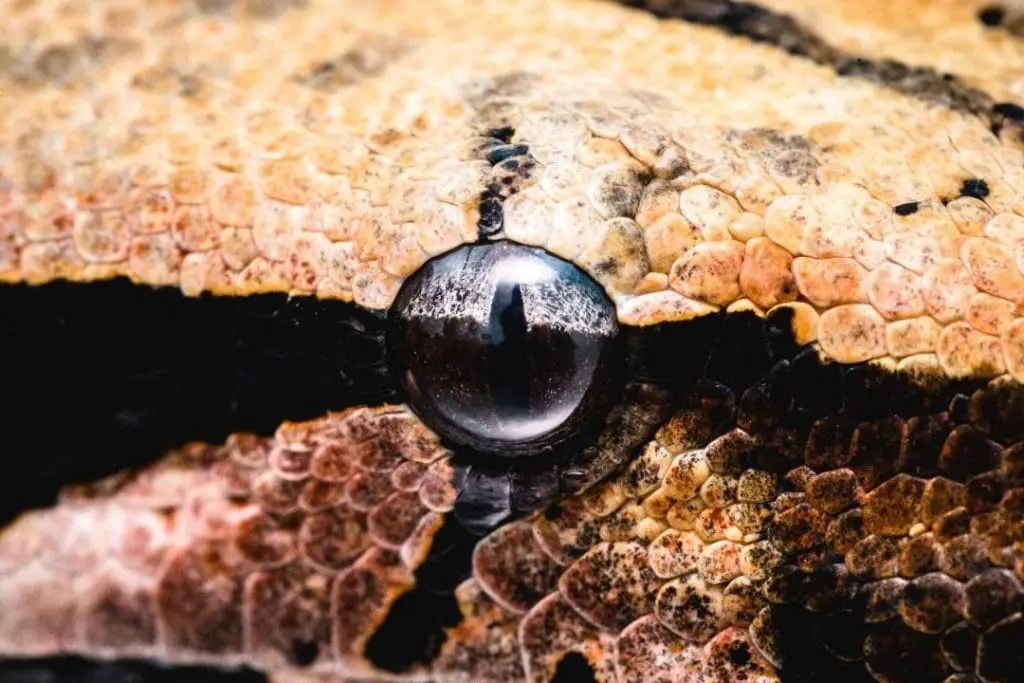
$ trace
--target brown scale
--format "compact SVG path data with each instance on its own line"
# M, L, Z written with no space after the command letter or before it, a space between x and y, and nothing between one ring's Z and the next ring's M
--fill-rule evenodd
M1012 425L1016 415L996 407L987 395L996 392L1006 399L1019 400L1002 382L976 390L970 397L969 424L952 424L950 412L903 421L903 437L878 442L901 445L886 457L900 470L931 475L925 477L897 471L869 486L858 487L858 457L852 458L853 469L833 469L814 474L791 472L786 480L806 491L808 501L831 517L826 545L841 558L859 583L863 616L869 627L860 657L877 680L937 680L956 671L973 671L978 680L1013 680L1013 669L985 642L1001 642L1018 628L1022 593L1018 562L1012 550L1006 522L1019 526L1018 483L1007 464L1006 451L1016 452L1016 447L1006 448L1018 437ZM801 525L795 519L810 512L799 504L776 516L775 533L785 533L787 543L802 547L813 518ZM785 664L779 640L786 632L772 632L781 617L772 617L770 608L755 623L755 641L779 652L764 652L771 661ZM807 586L792 569L768 581L779 602L806 600ZM851 451L863 453L865 426L856 427ZM988 653L989 661L975 660L975 653ZM931 637L942 635L942 648Z
M963 430L940 413L924 419L871 419L844 430L849 456L834 440L817 439L806 454L828 452L833 456L779 472L748 469L751 458L772 466L743 433L720 426L720 436L689 430L680 421L665 429L617 481L601 483L585 497L595 502L588 509L568 499L534 523L542 548L570 567L560 581L560 594L576 596L569 600L590 623L613 631L622 626L593 591L608 590L606 601L629 593L640 575L613 552L626 537L611 545L602 534L602 515L616 520L616 534L636 533L634 543L649 543L649 560L658 589L653 615L669 631L654 628L650 616L642 616L620 634L643 634L655 648L664 648L670 631L719 653L732 623L748 624L755 671L770 663L799 674L801 653L786 642L821 619L829 620L833 640L819 644L841 665L885 681L916 680L915 674L963 671L963 647L952 634L966 632L979 642L1007 637L1017 627L1021 592L1016 560L1001 569L992 567L998 544L1009 540L1001 518L1019 519L1016 494L1006 494L1005 476L965 469L965 443L978 444L989 454L1002 448L974 424ZM766 542L755 534L739 543L724 539L732 524L715 529L713 504L724 504L741 520L739 503L728 503L720 483L735 475L735 496L762 497L771 492ZM651 542L641 537L642 511L658 512L648 504L666 489L677 499L670 509L689 501L699 501L696 518L668 516L670 527ZM717 676L707 655L683 648L665 654L679 666L712 679ZM1008 666L992 656L975 667L993 680L1011 680ZM858 473L870 472L869 462L892 462L892 472L867 488ZM527 620L533 629L543 626L551 642L559 642L562 624ZM895 424L894 438L874 438ZM970 399L975 406L983 403L982 388ZM890 450L874 456L868 448L873 444ZM774 496L779 481L791 490ZM1004 428L997 416L988 418L997 429ZM592 583L600 575L612 583ZM938 636L950 634L940 649ZM733 660L732 676L741 676Z
M439 672L542 681L586 665L598 681L647 680L655 661L672 665L684 680L761 682L819 672L850 673L892 682L960 673L984 682L1014 679L1005 644L1019 636L1022 604L1021 450L1013 421L984 394L998 391L1011 407L1017 399L998 381L951 401L949 411L907 400L892 398L875 405L865 383L886 389L886 379L856 368L839 377L843 387L804 385L798 359L783 362L735 399L732 390L702 382L684 390L679 407L632 460L588 488L532 516L499 527L474 545L470 578L455 591L462 620L449 626L432 667ZM259 666L370 672L363 656L414 587L464 483L464 472L410 414L397 409L359 409L307 423L285 424L272 439L238 435L219 448L189 445L135 476L80 489L57 510L29 515L0 539L1 558L32 556L10 544L50 543L47 564L32 574L15 560L1 566L0 603L22 615L27 600L38 603L33 622L14 625L36 635L42 630L68 650L152 653L158 642L180 660L256 662ZM33 582L58 576L70 568L83 574L79 634L50 628L68 612L42 596ZM102 564L104 536L82 531L110 527L115 565ZM815 392L841 392L842 414L831 400Z
M121 653L150 658L161 648L170 661L210 662L249 661L269 670L284 667L359 667L366 642L388 614L396 599L414 585L413 572L425 555L420 549L438 532L416 492L395 490L367 511L354 507L344 485L384 459L431 460L438 448L414 421L396 421L394 408L350 411L307 423L283 425L274 439L235 435L220 449L191 444L142 471L68 493L66 513L30 512L2 536L0 557L18 558L20 546L49 558L56 568L74 566L81 577L72 600L64 595L65 610L37 598L49 574L27 562L5 565L0 590L0 631L21 627L29 639L59 638L61 649L91 653ZM381 433L401 446L374 455L368 451L383 440L360 439L362 432ZM54 629L72 608L79 626L72 634ZM11 614L34 614L31 622L11 623ZM77 528L94 530L75 541ZM35 600L39 609L28 610L24 600Z

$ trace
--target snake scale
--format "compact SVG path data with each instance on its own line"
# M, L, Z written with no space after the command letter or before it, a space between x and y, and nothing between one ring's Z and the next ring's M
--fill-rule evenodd
M0 681L131 680L691 682L839 681L1001 683L1024 680L1024 260L1024 76L1024 10L1013 2L841 0L471 0L0 0L0 386L4 387L0 532ZM479 407L492 397L535 408L535 382L557 378L584 406L544 449ZM467 373L452 330L489 310L491 293L504 298L490 331L526 330L524 338L487 336L492 364ZM551 355L551 366L524 377L518 362ZM515 449L495 441L505 428L516 433Z

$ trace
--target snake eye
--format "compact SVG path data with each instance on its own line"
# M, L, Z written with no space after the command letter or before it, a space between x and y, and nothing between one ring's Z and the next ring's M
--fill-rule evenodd
M600 285L575 266L544 251L509 242L464 246L431 260L405 282L392 308L389 346L411 406L439 435L477 451L508 456L532 455L549 449L571 438L600 414L618 372L617 327L614 309Z

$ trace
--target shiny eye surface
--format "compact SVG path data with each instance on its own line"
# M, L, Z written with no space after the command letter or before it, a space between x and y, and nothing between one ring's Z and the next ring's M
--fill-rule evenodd
M481 452L512 456L537 454L564 442L600 414L618 373L618 330L614 307L598 283L572 264L539 249L508 242L462 246L427 263L405 283L392 308L389 347L412 408L443 437Z

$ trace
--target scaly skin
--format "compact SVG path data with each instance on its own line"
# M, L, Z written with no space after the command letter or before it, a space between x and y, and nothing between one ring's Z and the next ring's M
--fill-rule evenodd
M844 617L836 605L861 596L854 650L832 647L842 672L880 680L1012 681L1022 622L1024 460L1020 422L1024 372L1024 109L1024 53L1013 26L985 27L975 16L986 2L768 0L762 9L792 14L792 20L715 0L651 1L638 9L582 0L222 2L2 0L0 39L0 282L38 284L60 279L86 283L125 275L140 286L178 286L186 296L283 292L344 300L375 311L388 308L403 281L430 257L483 236L540 245L582 266L606 288L625 327L691 321L723 310L772 320L788 311L792 338L825 361L910 378L931 403L880 414L869 407L819 410L795 447L776 417L804 403L756 402L770 378L732 397L724 421L697 385L632 462L557 505L501 527L476 544L471 575L455 591L462 617L435 655L401 673L384 673L367 649L401 595L413 588L461 485L440 442L403 406L358 408L308 423L284 423L273 437L234 435L223 447L191 444L140 471L66 492L54 508L27 513L0 532L0 656L86 655L253 668L293 680L549 681L576 651L601 681L773 681L802 665L787 643L799 618ZM745 457L752 443L797 454L782 467ZM500 162L487 153L501 143L526 146ZM925 69L914 74L879 65L887 58Z

